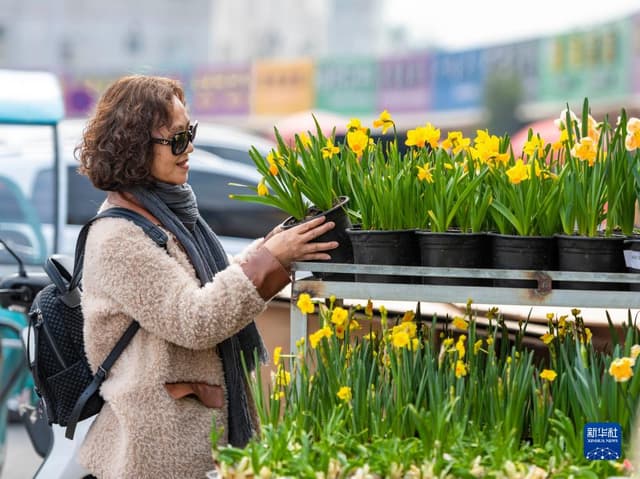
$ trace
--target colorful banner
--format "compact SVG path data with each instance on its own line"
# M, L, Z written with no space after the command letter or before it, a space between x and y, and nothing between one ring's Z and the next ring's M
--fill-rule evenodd
M391 114L404 112L423 111L430 109L432 97L432 55L425 53L411 55L385 58L378 63L378 82L377 109L381 111L387 109Z
M585 96L591 100L619 98L631 92L630 79L631 58L628 45L631 41L631 18L624 20L595 27L587 31L576 32L545 39L540 53L541 71L541 81L540 100L545 101L558 101L560 111L566 102L576 105L578 111Z
M630 79L631 89L633 94L637 94L640 93L640 13L631 17L631 21L632 25L631 30L631 38L626 55L630 56L632 64L630 72L631 74Z
M512 75L521 83L522 91L522 99L526 102L534 101L538 98L541 40L533 40L518 43L494 46L483 50L483 58L484 70L488 76L494 74L503 76Z
M227 66L200 68L196 70L191 80L191 110L194 115L203 116L226 115L247 115L250 110L250 95L251 73L250 65L244 66Z
M100 96L109 85L118 78L118 75L75 77L68 75L62 76L62 84L64 92L65 106L65 113L67 117L85 117L89 115Z
M483 51L477 49L465 51L448 53L443 52L435 54L434 65L434 88L432 92L432 106L434 110L476 109L482 106L483 85L485 76L483 61Z
M288 114L313 108L314 98L314 68L311 60L305 59L290 61L257 61L253 66L253 113L260 115L275 115Z
M373 59L363 58L342 58L333 60L322 60L316 63L315 78L316 93L315 98L315 104L317 108L350 115L367 114L373 113L375 109L376 89L376 64Z

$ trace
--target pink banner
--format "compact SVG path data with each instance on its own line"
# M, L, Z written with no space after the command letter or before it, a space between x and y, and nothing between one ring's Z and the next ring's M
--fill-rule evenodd
M431 56L427 53L399 57L387 58L380 61L378 71L378 91L377 106L379 110L387 109L391 113L428 110L431 104L432 81L431 76Z
M206 116L225 115L244 115L249 113L250 105L250 90L251 74L250 67L248 66L205 68L197 69L191 80L191 111L196 115Z

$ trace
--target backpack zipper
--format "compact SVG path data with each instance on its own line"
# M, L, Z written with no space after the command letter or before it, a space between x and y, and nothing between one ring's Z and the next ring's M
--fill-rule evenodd
M45 337L57 360L64 370L68 367L56 344L52 336L47 324L44 320L41 310L37 309L35 312L37 317L36 326L37 327L41 326L44 333Z

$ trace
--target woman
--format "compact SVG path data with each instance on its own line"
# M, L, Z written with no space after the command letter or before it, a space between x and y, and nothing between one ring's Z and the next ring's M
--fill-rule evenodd
M264 309L267 301L289 282L289 266L293 261L330 259L327 251L338 246L336 242L315 243L309 242L335 226L321 218L287 230L275 229L264 239L254 242L244 253L229 264L217 238L198 214L196 200L188 183L189 159L197 125L190 123L182 89L176 81L160 77L132 76L118 80L106 90L87 126L78 153L81 169L96 187L109 193L101 209L118 206L136 211L162 227L170 235L166 251L154 243L139 227L122 218L104 218L93 224L87 238L84 265L82 306L85 318L85 347L90 362L95 370L133 319L142 326L112 369L100 391L106 402L91 428L80 452L81 461L97 478L202 477L212 468L209 439L212 423L225 430L223 439L236 446L244 446L259 425L240 359L241 352L251 369L255 368L253 351L256 347L264 360L263 346L253 320Z

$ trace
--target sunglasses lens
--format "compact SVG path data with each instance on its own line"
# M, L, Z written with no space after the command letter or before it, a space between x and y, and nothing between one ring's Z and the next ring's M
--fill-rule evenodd
M173 137L172 144L172 153L175 155L179 155L183 153L187 148L190 140L188 131L184 131L177 134Z
M191 142L195 141L196 135L198 124L197 120L194 124L189 127L190 139Z

